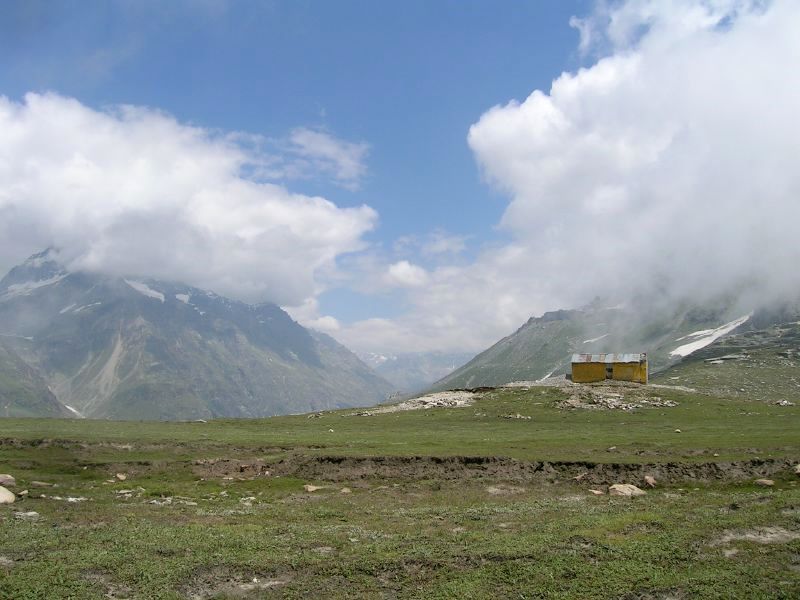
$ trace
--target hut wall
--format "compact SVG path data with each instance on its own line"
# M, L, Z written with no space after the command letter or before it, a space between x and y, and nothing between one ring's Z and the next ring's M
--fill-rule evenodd
M614 380L629 381L647 384L647 362L642 362L640 363L614 363L613 367L612 377Z
M606 365L603 363L572 363L572 381L578 383L587 383L591 382L602 381L606 379Z

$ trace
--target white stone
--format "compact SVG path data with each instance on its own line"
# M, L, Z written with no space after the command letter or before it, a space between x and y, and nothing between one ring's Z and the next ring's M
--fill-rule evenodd
M645 491L632 484L614 484L609 487L609 495L630 497L646 495Z
M9 504L14 503L16 498L14 494L3 486L0 486L0 504Z
M14 487L16 484L15 478L8 474L0 474L0 485L10 487Z

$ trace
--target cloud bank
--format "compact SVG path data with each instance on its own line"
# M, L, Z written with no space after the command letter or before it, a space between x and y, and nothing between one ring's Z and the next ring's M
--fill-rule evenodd
M425 289L410 288L407 296L413 308L400 319L362 321L339 333L346 343L366 349L377 340L389 340L403 349L482 349L544 310L579 306L599 295L614 300L636 297L643 302L689 298L702 302L726 293L748 291L751 304L799 296L800 278L797 224L800 220L800 80L795 73L800 60L800 3L793 0L767 2L744 0L632 0L627 2L599 3L593 15L572 21L581 36L578 50L595 57L592 65L556 78L549 90L534 90L524 101L491 108L469 129L468 142L487 181L511 198L500 225L510 241L485 250L469 265L443 263L428 270Z
M323 198L305 196L251 176L277 160L258 152L239 135L219 133L182 124L170 116L148 108L123 106L99 112L74 100L53 94L28 94L21 103L0 96L0 268L3 272L34 251L51 245L59 247L72 268L178 280L248 301L267 301L298 305L317 294L324 274L334 268L337 256L365 248L361 237L376 225L377 215L370 207L342 208ZM361 146L351 147L327 134L317 139L309 129L299 133L300 153L331 165L336 178L352 185L363 173ZM335 151L342 149L351 153L341 160Z

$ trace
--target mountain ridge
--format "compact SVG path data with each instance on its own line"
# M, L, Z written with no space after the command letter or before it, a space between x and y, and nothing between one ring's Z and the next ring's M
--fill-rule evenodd
M69 272L54 259L55 250L47 249L14 268L0 282L0 332L14 340L14 353L46 382L59 402L86 417L125 419L181 419L227 417L255 417L372 404L385 400L393 387L369 369L355 355L329 337L304 329L274 303L251 305L183 284L140 277L121 277L84 272Z

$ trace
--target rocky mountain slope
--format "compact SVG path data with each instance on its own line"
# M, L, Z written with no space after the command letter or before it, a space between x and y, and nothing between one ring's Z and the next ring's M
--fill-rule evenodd
M800 394L800 322L794 321L768 326L764 328L744 331L722 338L692 354L659 374L656 382L688 387L717 396L766 402L788 406L795 404Z
M58 414L52 397L75 414L95 418L134 419L188 419L218 417L255 417L372 404L385 400L393 387L330 337L304 329L275 304L249 305L181 284L65 271L49 250L12 269L0 283L0 328L8 353L0 356L0 372L28 372L27 395L0 394L9 414ZM6 377L17 387L24 377Z
M733 302L720 302L714 309L687 305L664 310L637 310L622 306L609 308L596 305L579 310L563 310L546 313L539 318L532 318L513 334L504 338L463 366L434 384L432 390L501 385L510 381L539 379L569 372L571 354L577 353L624 352L647 352L651 372L656 372L732 333L788 321L798 314L797 307L783 307L779 310L744 311Z

